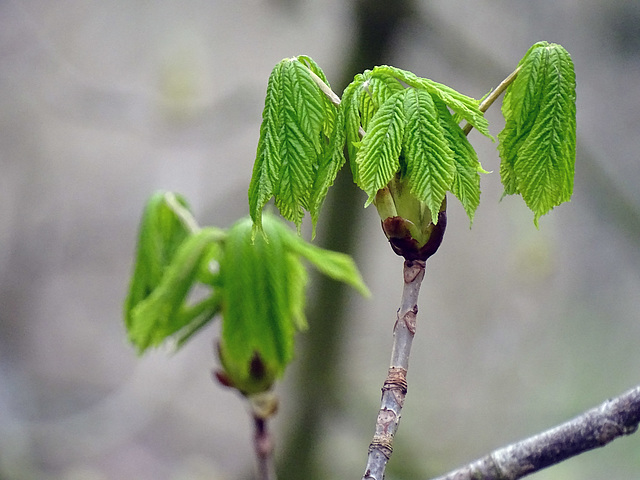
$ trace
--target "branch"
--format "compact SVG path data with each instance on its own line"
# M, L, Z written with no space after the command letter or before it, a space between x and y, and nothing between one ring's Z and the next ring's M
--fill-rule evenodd
M494 102L515 79L520 70L521 67L518 67L508 76L492 91L486 97L480 104L478 108L483 113L487 111L488 109ZM467 135L469 134L473 127L471 124L467 123L463 128L463 132Z
M432 480L516 480L590 450L606 445L618 437L635 433L640 422L640 385L633 389L596 407L565 423L537 435L497 450L486 456L468 465Z
M258 480L276 480L276 475L273 457L273 440L271 434L268 429L268 420L276 414L278 406L278 400L275 394L269 391L249 396L248 398L254 423L254 449L256 454L258 475Z
M393 439L398 427L402 408L407 390L406 374L407 374L410 351L416 328L417 301L420 288L425 272L425 262L405 260L403 269L404 283L401 305L397 313L397 317L394 327L394 339L390 365L387 377L382 388L381 406L377 418L374 436L369 448L368 460L363 480L382 480L387 463L393 451Z

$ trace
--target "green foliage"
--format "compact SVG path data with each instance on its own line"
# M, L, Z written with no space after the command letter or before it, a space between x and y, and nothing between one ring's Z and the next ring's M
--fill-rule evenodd
M250 219L240 221L227 232L213 228L199 228L191 216L186 201L180 196L161 192L151 197L142 218L135 267L125 305L125 321L130 339L140 353L171 338L180 346L219 312L224 313L220 351L227 380L248 394L265 388L278 378L293 355L293 334L304 326L304 294L307 277L300 258L305 258L323 273L368 293L349 257L312 246L273 218L261 212L271 197L282 215L300 229L305 210L310 213L314 227L328 191L348 157L354 182L369 196L366 205L375 203L395 252L413 258L435 253L446 226L446 192L458 197L471 221L479 204L481 164L458 123L462 118L490 139L487 123L477 101L446 86L392 66L380 66L356 75L339 100L331 91L324 73L310 57L300 56L281 60L269 77L255 164L249 190ZM506 120L504 129L499 135L500 171L506 194L520 194L533 213L536 226L540 216L571 197L575 162L575 77L570 56L560 45L541 42L532 46L520 62L514 81L507 87L502 108ZM205 286L206 294L193 301L196 286Z
M446 192L450 191L459 198L471 220L479 203L479 172L483 171L473 150L449 109L472 124L482 133L490 137L486 121L478 108L478 102L446 86L393 67L381 66L355 76L354 80L345 90L336 115L325 109L324 125L333 125L333 129L324 129L326 149L305 157L302 148L299 155L283 160L277 153L287 149L289 140L283 126L278 128L284 133L279 137L273 133L280 123L272 121L284 101L282 96L291 95L295 100L320 106L321 85L316 81L315 92L307 78L299 85L292 82L288 91L276 86L284 83L279 78L285 65L303 65L302 60L285 60L277 65L270 78L257 157L249 194L252 218L259 229L259 213L272 195L283 217L300 225L304 209L310 211L314 229L323 200L345 160L343 152L346 144L354 182L368 194L367 205L375 201L377 193L398 175L410 187L403 190L425 204L429 215L436 223ZM324 82L320 69L307 57L296 57L304 60L304 64ZM300 195L289 195L283 200L282 190L300 192ZM317 138L318 127L323 121L317 117L313 138ZM280 168L283 162L297 162L286 169ZM312 180L301 172L316 175Z
M248 219L239 220L229 231L220 263L221 287L224 314L220 347L220 358L225 370L224 375L231 384L243 392L249 394L265 390L280 376L293 357L295 332L306 327L304 313L306 272L301 263L301 258L306 258L324 274L353 286L365 295L369 293L351 259L346 255L321 249L305 242L287 227L272 216L265 215L262 221L264 235L259 235L252 241L252 221Z
M300 227L304 213L303 209L309 210L314 181L318 167L327 149L328 139L335 121L335 109L315 83L312 73L327 81L318 66L308 57L301 56L282 60L273 70L269 79L255 164L249 190L250 213L256 227L261 227L261 211L268 200L274 196L276 205L283 216Z
M500 142L499 151L502 159L500 170L502 180L506 194L521 194L526 204L534 213L534 221L537 225L539 218L561 203L569 200L572 196L576 145L575 76L572 61L567 51L561 45L539 42L532 46L520 62L520 70L515 80L507 89L503 100L502 109L506 121L504 129L498 136Z
M489 138L492 138L488 129L488 123L481 112L478 107L479 101L458 92L450 87L428 79L419 77L412 73L395 67L387 66L380 66L373 69L372 76L392 77L402 81L408 85L414 88L425 91L434 97L439 99L453 111L458 114L477 129L481 133Z
M179 346L217 313L220 307L217 296L213 296L193 305L188 302L189 293L200 278L207 274L202 270L219 252L219 243L224 237L224 233L218 229L210 228L194 231L182 215L183 211L188 213L188 205L183 197L165 192L157 192L150 198L145 209L140 227L135 266L124 308L124 318L130 340L140 353L159 345L172 336Z
M307 274L301 259L306 259L323 273L334 279L351 285L364 295L369 294L352 259L346 255L321 249L306 242L275 217L265 215L263 219L263 234L252 238L252 219L241 219L227 231L212 227L198 228L183 197L161 191L152 196L146 207L141 224L134 271L124 309L125 322L130 340L140 354L171 339L179 347L218 313L222 313L222 331L219 348L225 381L246 394L264 391L281 375L293 356L295 332L306 327L304 311ZM196 289L200 295L198 301L191 300Z
M369 195L368 205L374 200L376 193L386 185L393 178L400 167L400 154L402 150L405 125L404 106L404 90L391 96L375 113L368 124L368 132L364 137L355 158L357 185Z
M425 206L429 213L426 217L413 215L405 218L416 224L424 218L429 222L437 223L438 213L448 191L452 192L462 203L471 220L479 203L480 189L479 172L483 171L473 149L440 96L433 95L426 90L409 87L393 94L376 112L370 120L367 133L360 144L355 157L355 177L358 184L369 196L368 204L374 201L380 190L394 180L395 190L394 201L398 211L398 203L414 202L404 196L410 196ZM397 183L406 183L406 188ZM384 215L379 207L382 219Z
M271 196L283 216L300 226L305 209L310 212L314 230L323 201L344 162L346 149L354 182L369 196L366 205L375 203L382 219L390 212L401 210L419 212L405 219L416 225L411 231L430 231L416 222L436 223L448 191L460 200L471 222L480 201L480 173L486 173L458 123L462 118L484 135L492 139L478 101L441 84L395 67L382 65L357 75L344 91L337 109L327 98L328 84L320 68L309 57L301 56L279 62L270 77L257 156L249 193L251 215L256 227L260 228L260 212ZM531 47L519 64L519 74L507 89L502 108L506 121L504 130L499 134L501 161L500 171L506 194L520 194L534 213L534 222L555 206L571 198L575 158L575 77L569 53L559 45L540 42ZM412 208L398 207L399 202Z

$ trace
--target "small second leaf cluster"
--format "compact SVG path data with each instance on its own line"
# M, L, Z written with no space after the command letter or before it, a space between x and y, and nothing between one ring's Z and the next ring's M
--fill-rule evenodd
M140 353L169 341L180 347L218 314L222 317L222 329L218 350L223 370L217 374L227 384L248 395L268 390L293 358L295 332L306 327L304 311L307 275L302 259L306 259L320 271L334 279L347 283L367 296L368 292L352 259L347 255L322 249L304 241L282 221L271 215L264 215L263 234L252 238L253 224L250 218L243 218L226 230L213 227L199 228L195 223L185 198L170 192L156 192L148 202L140 227L135 267L124 309L125 322L130 340Z

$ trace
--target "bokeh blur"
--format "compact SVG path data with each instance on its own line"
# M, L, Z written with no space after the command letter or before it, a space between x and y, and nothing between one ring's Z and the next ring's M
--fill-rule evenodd
M448 230L441 250L428 262L409 374L409 392L387 479L425 479L448 471L499 447L560 423L640 383L640 136L640 3L636 0L449 0L381 1L237 0L89 1L0 1L0 480L198 480L253 478L252 431L243 401L211 380L217 324L207 329L181 352L160 351L138 358L126 340L121 311L131 269L138 222L145 201L155 189L175 190L188 197L201 223L225 227L247 212L246 190L252 170L267 79L272 67L284 57L307 53L322 66L338 94L356 72L385 62L447 84L478 99L510 73L531 44L542 39L561 44L573 55L578 83L578 150L574 199L541 219L539 231L520 198L501 198L497 146L473 131L470 137L488 174L482 177L483 198L472 228L457 201L450 201ZM391 333L401 290L401 261L388 247L374 210L361 208L366 198L341 178L320 221L317 244L353 252L374 295L367 301L349 289L313 282L309 310L311 329L298 345L299 357L279 387L282 408L274 426L282 478L361 478L390 353ZM539 480L639 479L640 475L640 436L636 434L534 475ZM494 136L503 125L496 105L487 113Z

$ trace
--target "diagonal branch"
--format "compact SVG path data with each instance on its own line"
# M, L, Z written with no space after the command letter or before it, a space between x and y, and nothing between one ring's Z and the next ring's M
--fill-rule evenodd
M640 385L627 392L600 405L565 423L534 436L495 451L488 455L465 466L433 480L516 480L590 450L604 446L620 436L632 434L637 430L640 422Z
M405 260L403 269L404 285L401 304L394 327L394 339L390 365L387 377L382 388L381 406L377 418L374 436L369 448L368 460L363 480L382 480L387 463L393 451L393 439L398 427L402 409L407 390L406 374L407 374L410 351L416 328L417 301L420 288L425 272L425 262L420 260L411 261Z

